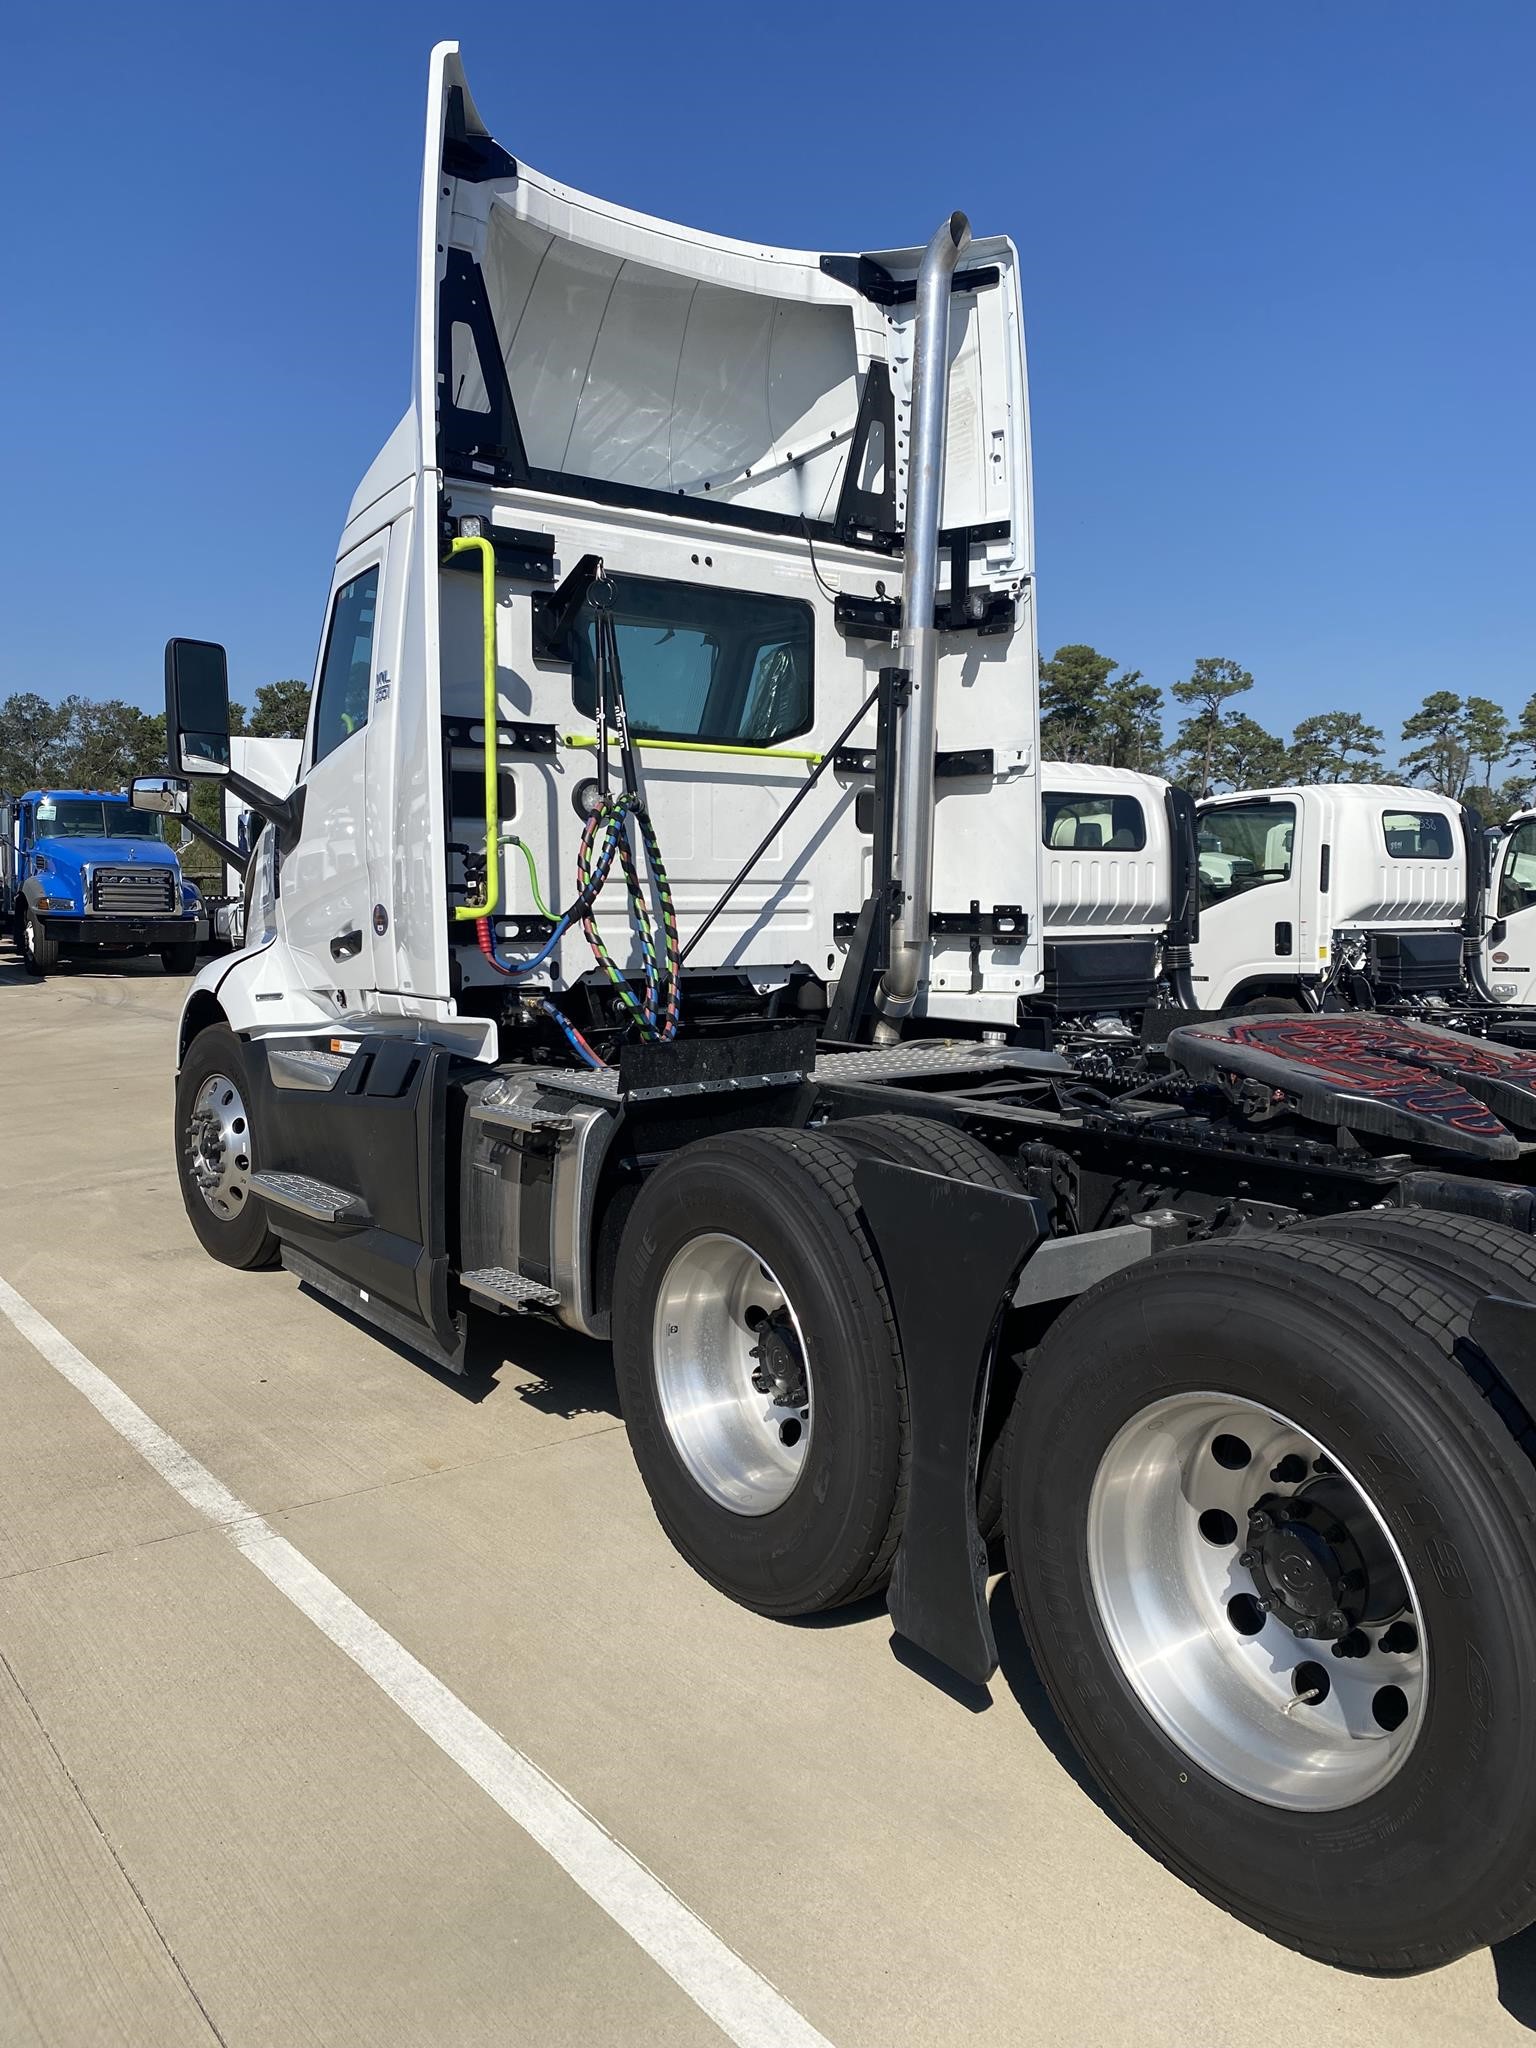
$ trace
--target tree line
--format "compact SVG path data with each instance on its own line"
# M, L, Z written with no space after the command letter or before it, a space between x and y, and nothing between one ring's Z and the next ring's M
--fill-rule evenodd
M153 774L167 768L164 714L149 714L119 699L95 700L74 694L54 704L34 692L19 692L0 700L0 794L18 794L32 788L72 788L111 791L125 788L135 776ZM309 684L296 679L286 679L258 687L252 709L231 703L231 730L262 737L302 737L307 715Z
M1491 822L1528 802L1536 775L1536 694L1515 715L1486 696L1441 690L1430 693L1399 728L1403 750L1395 765L1388 765L1384 732L1355 711L1317 713L1298 722L1288 740L1268 730L1233 703L1254 687L1251 673L1227 658L1198 658L1189 676L1172 684L1170 695L1186 712L1170 741L1165 732L1163 692L1087 644L1067 644L1040 663L1042 756L1046 759L1097 763L1166 776L1204 797L1221 790L1303 783L1398 781L1421 784L1470 805Z
M1536 694L1514 715L1486 696L1431 692L1399 730L1405 749L1394 767L1386 761L1384 732L1353 711L1329 711L1300 720L1287 741L1232 704L1253 687L1253 675L1228 658L1200 658L1169 693L1188 712L1168 739L1162 690L1087 644L1067 644L1040 663L1042 751L1045 759L1099 763L1170 777L1202 797L1215 791L1303 783L1399 780L1419 783L1470 804L1491 821L1528 802L1536 770ZM47 786L115 790L166 766L165 719L123 702L70 696L55 704L30 691L0 699L0 794ZM291 677L258 687L252 708L231 703L231 731L266 737L302 737L307 716L309 684Z

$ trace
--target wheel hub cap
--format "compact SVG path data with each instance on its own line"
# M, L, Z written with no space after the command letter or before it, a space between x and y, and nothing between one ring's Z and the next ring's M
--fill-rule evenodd
M249 1201L251 1164L249 1126L242 1098L234 1082L222 1074L211 1074L201 1087L194 1104L188 1131L192 1177L208 1209L222 1220L229 1221L241 1214Z
M678 1455L702 1490L719 1505L741 1515L769 1514L790 1496L803 1470L813 1428L813 1392L802 1333L795 1311L772 1269L747 1245L729 1235L710 1233L692 1239L673 1257L658 1292L653 1341L657 1393L663 1421Z
M1399 1769L1421 1727L1428 1691L1427 1649L1417 1594L1392 1536L1368 1494L1307 1431L1266 1407L1217 1393L1187 1393L1155 1401L1120 1430L1103 1455L1091 1493L1087 1528L1089 1572L1109 1645L1150 1716L1188 1758L1236 1790L1265 1804L1323 1812L1353 1805L1380 1789Z

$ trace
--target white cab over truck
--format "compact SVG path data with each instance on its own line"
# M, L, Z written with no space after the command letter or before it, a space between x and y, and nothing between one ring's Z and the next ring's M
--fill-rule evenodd
M1193 802L1185 792L1157 776L1093 764L1045 761L1041 770L1042 807L1044 984L1042 998L1060 1018L1115 1020L1124 1028L1155 999L1160 983L1193 1008L1188 992L1189 946L1194 927L1193 876Z
M817 256L706 235L600 202L529 169L489 135L447 44L429 78L411 406L356 494L335 562L299 776L290 792L264 788L231 763L224 650L180 639L166 649L170 775L135 785L141 807L183 813L189 776L213 775L260 814L244 947L201 973L181 1017L174 1131L187 1216L211 1255L240 1268L276 1263L452 1371L475 1371L471 1317L530 1313L610 1341L629 1442L669 1540L721 1592L770 1618L824 1611L883 1589L897 1630L975 1684L996 1669L986 1558L1002 1551L1034 1659L1087 1768L1156 1853L1230 1910L1313 1955L1388 1970L1432 1963L1525 1924L1536 1884L1536 1062L1444 1031L1311 1016L1186 1022L1161 1045L1076 1046L1053 1007L1047 954L1097 932L1088 873L1092 824L1123 830L1105 788L1072 815L1079 879L1048 880L1039 783L1028 432L1017 252L952 215L922 248Z
M1501 1004L1528 1006L1536 1003L1536 809L1519 812L1508 821L1493 846L1489 898L1491 917L1485 947L1485 973L1491 994Z

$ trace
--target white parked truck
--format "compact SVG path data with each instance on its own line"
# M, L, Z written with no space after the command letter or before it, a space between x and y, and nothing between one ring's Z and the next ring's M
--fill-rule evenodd
M1041 769L1043 986L1035 1006L1049 1009L1065 1032L1073 1019L1130 1028L1164 988L1170 1000L1196 1007L1187 980L1196 913L1193 887L1194 805L1187 792L1164 780L1138 771L1089 764L1045 761Z
M534 1314L611 1342L626 1430L663 1529L706 1580L765 1617L808 1615L883 1590L898 1630L975 1684L996 1668L983 1536L999 1538L1033 1658L1088 1771L1157 1855L1231 1911L1315 1956L1388 1971L1425 1966L1524 1926L1536 1895L1536 1198L1536 1061L1450 1033L1371 1018L1257 1017L1186 1023L1112 1072L1041 1044L1045 936L1027 423L1017 252L952 215L924 248L821 256L709 236L597 201L529 169L491 138L449 44L431 59L411 406L356 494L337 554L299 778L285 795L231 770L223 649L181 640L167 648L168 735L177 774L136 785L142 807L182 812L188 776L214 774L262 815L244 948L204 968L181 1016L174 1141L188 1218L209 1252L236 1268L274 1263L454 1371L473 1310Z
M1509 819L1492 847L1488 904L1491 917L1485 943L1484 971L1492 996L1501 1004L1528 1006L1536 1004L1536 810L1523 810Z

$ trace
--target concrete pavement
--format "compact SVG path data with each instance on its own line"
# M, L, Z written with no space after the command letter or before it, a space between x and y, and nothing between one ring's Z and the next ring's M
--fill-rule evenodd
M184 1220L168 1150L172 1044L182 985L147 964L30 982L0 949L0 1276L482 1718L575 1798L838 2048L989 2042L1213 2048L1300 2026L1346 2045L1517 2043L1536 2022L1536 1945L1530 1937L1406 1983L1349 1978L1283 1952L1199 1900L1133 1844L1077 1781L998 1589L1004 1668L979 1714L902 1666L876 1609L825 1626L779 1627L729 1606L685 1568L654 1525L618 1422L605 1352L524 1324L487 1322L476 1337L491 1370L466 1391L271 1274L238 1276L205 1259ZM224 2044L718 2043L723 2036L667 1974L3 1320L0 1324L0 2048Z

